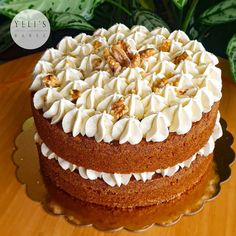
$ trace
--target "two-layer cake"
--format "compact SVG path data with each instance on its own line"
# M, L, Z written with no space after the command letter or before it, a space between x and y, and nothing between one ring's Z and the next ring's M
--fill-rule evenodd
M63 38L56 49L52 48L47 50L35 67L31 88L32 94L32 108L37 132L35 136L39 153L42 174L58 187L76 198L93 203L114 207L126 207L145 206L164 203L187 194L199 184L211 166L215 142L222 134L219 118L218 108L221 95L221 70L215 66L219 62L216 56L206 51L200 42L191 39L182 31L169 32L166 28L160 28L150 31L143 26L134 26L130 29L122 24L116 24L107 30L99 28L92 36L82 33L74 38L68 37Z

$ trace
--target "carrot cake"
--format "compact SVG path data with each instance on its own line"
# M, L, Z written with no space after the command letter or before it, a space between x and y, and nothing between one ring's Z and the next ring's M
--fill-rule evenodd
M89 35L82 33L73 38L65 37L59 43L56 49L52 48L47 50L35 66L31 88L33 117L37 131L35 135L42 174L56 186L70 195L81 200L106 206L123 208L161 204L182 196L197 186L208 172L212 163L215 142L222 134L218 109L221 96L221 70L216 67L218 60L216 56L206 50L200 42L190 39L183 31L177 30L170 33L167 28L157 28L151 31L140 25L134 26L130 29L122 24L116 24L106 30L102 28Z

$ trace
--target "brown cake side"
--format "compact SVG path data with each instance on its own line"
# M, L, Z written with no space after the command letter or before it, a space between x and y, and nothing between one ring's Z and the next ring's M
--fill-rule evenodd
M102 172L113 173L129 173L153 171L160 169L164 169L173 166L186 160L200 150L208 140L213 131L215 124L219 103L215 103L210 112L204 113L201 120L194 123L190 131L184 135L178 135L172 132L164 142L147 142L143 139L138 145L133 145L126 143L121 145L116 141L109 143L102 142L98 143L95 139L80 135L73 137L70 133L66 134L63 130L60 123L51 126L50 120L45 119L41 110L36 110L32 103L32 109L36 127L40 137L49 148L51 150L59 156L68 161L78 166Z
M41 170L44 176L48 177L56 186L68 193L72 196L81 200L96 204L117 207L124 207L145 206L167 202L185 193L199 182L207 172L209 166L212 162L212 153L207 157L198 157L191 165L189 168L183 168L171 177L162 177L161 175L157 175L151 180L145 182L132 179L127 185L121 185L121 187L112 187L108 185L103 181L99 179L95 180L88 180L84 179L76 172L64 171L55 160L50 160L44 157L41 153L39 146L38 146Z
M112 229L124 226L131 229L139 229L155 223L161 224L170 222L174 220L181 214L192 209L198 209L198 208L202 202L198 199L202 199L203 195L209 192L210 183L215 180L216 182L215 176L214 165L210 165L206 175L204 175L200 182L188 191L176 198L168 202L145 207L127 208L129 209L119 208L113 208L86 202L73 197L72 197L64 191L58 188L51 182L49 178L45 177L44 180L45 185L50 195L49 204L49 209L58 209L58 205L65 214L70 216L74 223L92 224L91 223L102 229Z

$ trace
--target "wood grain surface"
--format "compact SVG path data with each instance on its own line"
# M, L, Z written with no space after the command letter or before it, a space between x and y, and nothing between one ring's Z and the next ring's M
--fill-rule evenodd
M5 236L42 236L46 235L55 236L65 236L69 235L74 236L82 235L86 236L91 235L95 236L110 235L122 236L139 234L125 231L125 230L115 233L100 232L90 227L75 227L66 222L63 217L55 216L50 215L44 211L39 203L33 201L27 197L24 186L18 182L15 176L15 167L11 160L11 156L14 150L14 139L21 130L21 126L25 119L31 116L29 91L28 88L31 82L31 75L34 65L39 58L41 54L34 54L7 63L0 66L0 187L1 191L0 196L0 235ZM236 164L233 164L231 179L222 186L221 193L214 201L207 203L202 211L196 215L182 218L176 225L164 228L160 227L154 227L140 234L146 236L155 236L159 235L166 236L178 235L225 236L231 236L236 235ZM227 61L221 59L220 66L223 70L223 96L220 108L221 114L228 124L228 129L236 138L236 85L231 81ZM234 142L233 147L235 151L236 146Z

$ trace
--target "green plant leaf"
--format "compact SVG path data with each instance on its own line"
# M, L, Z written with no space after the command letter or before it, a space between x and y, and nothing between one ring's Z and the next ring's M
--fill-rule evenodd
M155 5L153 0L139 0L139 3L143 8L148 10L153 11L155 10Z
M182 9L186 4L188 0L172 0L176 6L180 9Z
M0 41L0 53L4 51L10 47L10 46L14 44L14 43L10 34L10 24L11 22L9 21L7 21L2 24L1 23L0 30L0 36L1 34Z
M234 0L225 0L221 2L212 7L208 8L200 17L200 22L204 24L211 25L221 24L223 23L230 22L236 20L236 1Z
M169 29L168 25L164 22L164 20L154 13L151 12L146 10L138 10L134 13L133 18L134 24L140 25L144 25L145 26L150 30L152 30L157 27L165 27Z
M84 18L78 15L73 14L64 12L65 13L49 12L47 15L50 21L50 23L52 30L56 30L60 29L71 28L82 30L85 30L94 31L95 29L92 25L87 22Z
M127 13L117 7L113 7L115 6L109 2L105 1L107 2L105 2L97 7L94 12L94 16L92 20L90 22L95 28L99 28L103 27L103 28L107 29L114 24L118 22L121 23L125 24L126 26L131 27L132 25L132 17L127 17ZM125 7L128 9L129 9L126 5ZM124 2L122 2L123 4L124 6ZM106 13L110 12L109 13L109 14Z
M230 40L228 44L226 52L228 56L230 67L233 78L236 84L236 34L234 34L232 38Z
M34 9L38 10L42 12L46 12L50 11L57 12L62 12L79 15L86 19L86 20L90 20L93 16L93 12L96 7L101 3L105 1L103 0L80 0L82 1L76 0L23 0L6 0L0 4L0 14L2 14L10 18L12 18L19 12L26 9Z

